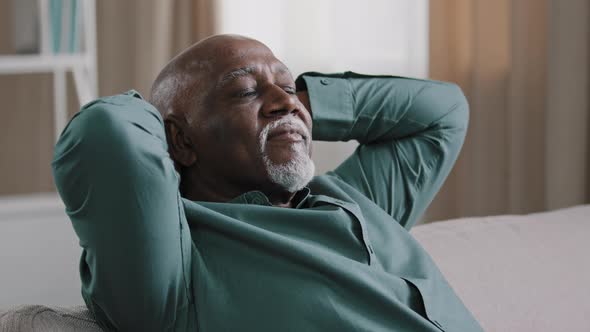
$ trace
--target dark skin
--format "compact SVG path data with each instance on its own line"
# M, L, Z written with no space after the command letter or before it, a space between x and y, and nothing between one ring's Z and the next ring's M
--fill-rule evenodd
M256 190L263 192L274 206L291 208L295 193L287 191L270 180L260 152L259 134L266 125L285 117L298 117L310 131L306 134L311 135L312 123L308 92L296 92L294 79L285 65L263 44L255 40L235 35L218 35L195 44L171 61L156 80L154 88L167 78L178 78L183 83L175 90L173 102L165 108L157 106L163 114L170 154L181 174L181 191L184 197L197 201L226 202L246 192ZM282 164L295 156L291 144L302 144L291 138L282 136L272 138L267 141L267 155L272 162Z

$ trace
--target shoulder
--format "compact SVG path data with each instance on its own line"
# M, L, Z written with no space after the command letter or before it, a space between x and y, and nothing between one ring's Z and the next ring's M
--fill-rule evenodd
M122 93L114 95L106 96L98 98L86 104L81 107L81 112L88 109L97 108L107 108L127 107L125 106L134 107L139 107L144 108L159 114L155 107L143 98L140 93L134 90L129 90L129 91Z

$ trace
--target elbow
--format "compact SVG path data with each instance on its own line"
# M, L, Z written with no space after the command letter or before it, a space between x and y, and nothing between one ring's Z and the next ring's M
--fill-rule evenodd
M88 108L83 109L72 118L64 130L55 146L53 164L58 164L62 159L66 158L70 155L90 154L95 152L95 149L99 148L105 144L111 143L116 147L118 142L113 142L125 132L122 126L123 121L115 111L99 104L94 104Z
M469 105L468 101L461 88L456 84L452 83L448 83L449 89L448 95L449 97L448 111L447 115L451 125L458 129L462 129L465 133L468 127L469 119Z
M101 176L114 167L113 160L124 157L127 148L120 138L125 136L125 129L119 115L114 112L103 107L94 106L77 113L64 130L55 146L51 168L56 187L68 211L78 211L84 204L93 181ZM88 176L92 173L92 177Z
M430 97L432 102L440 112L440 116L435 121L431 123L430 127L433 127L447 134L454 136L465 136L469 121L469 105L467 100L460 87L454 83L442 82L434 82L434 88Z

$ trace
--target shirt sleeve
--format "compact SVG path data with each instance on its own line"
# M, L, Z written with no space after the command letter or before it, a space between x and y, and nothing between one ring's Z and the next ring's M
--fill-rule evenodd
M105 330L140 331L162 331L170 329L183 320L190 300L189 277L191 240L178 189L179 178L168 155L162 119L156 109L143 100L132 95L120 95L99 100L84 107L71 121L62 134L56 146L52 165L56 184L83 250L80 265L83 297L88 307Z
M383 209L408 230L414 225L430 203L448 175L461 149L468 125L468 104L460 88L451 83L391 76L370 76L347 72L339 74L304 73L297 79L298 89L305 85L308 91L313 115L313 139L325 141L341 141L356 140L361 144L351 156L333 171L327 174L341 179L363 193Z

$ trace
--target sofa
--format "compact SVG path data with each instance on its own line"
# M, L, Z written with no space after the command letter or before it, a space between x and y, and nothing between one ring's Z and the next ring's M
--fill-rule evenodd
M410 231L430 254L457 293L486 331L517 332L540 331L590 331L590 241L590 204L541 213L464 218L418 225ZM80 294L80 284L77 273L77 264L80 251L76 237L63 211L63 204L54 193L0 199L0 262L2 269L0 276L0 331L101 331L83 304Z

